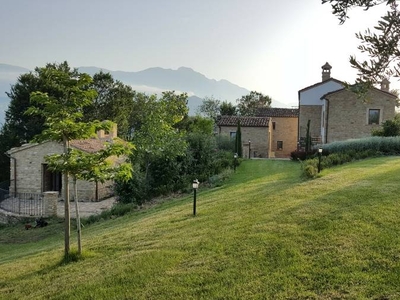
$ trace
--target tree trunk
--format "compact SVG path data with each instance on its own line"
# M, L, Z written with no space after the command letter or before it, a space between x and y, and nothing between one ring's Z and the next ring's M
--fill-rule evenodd
M65 240L65 255L68 255L70 251L70 204L69 191L68 172L63 173L64 181L64 191L65 211ZM63 138L64 154L68 153L69 143L66 137Z
M74 186L74 197L76 214L77 230L78 251L78 254L81 254L82 252L81 239L81 226L79 210L78 201L77 183L76 182L77 180L75 176L74 176L73 180Z

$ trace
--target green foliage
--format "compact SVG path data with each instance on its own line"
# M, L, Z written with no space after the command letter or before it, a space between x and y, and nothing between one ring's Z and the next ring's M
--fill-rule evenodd
M366 138L335 142L323 145L323 154L321 160L321 170L353 161L384 155L400 155L400 136L392 137L379 137L375 136ZM311 168L306 170L307 166L312 166L317 167L318 161L318 153L314 152L314 157L306 160L302 168L304 175L310 178L313 178ZM306 174L307 171L310 174Z
M358 62L354 56L350 56L350 62L352 66L358 70L360 77L358 81L361 82L380 83L384 78L395 77L400 77L400 11L398 10L396 0L322 0L322 3L330 3L333 9L333 13L339 17L341 24L345 22L348 17L348 11L353 7L362 7L366 10L382 3L386 3L388 10L386 15L382 16L378 23L374 28L377 32L372 32L369 28L364 34L360 32L355 35L360 40L361 44L358 48L362 53L366 53L369 57L369 61Z
M308 120L307 125L306 135L305 144L305 148L306 156L311 150L311 145L312 143L310 129L310 124L311 120Z
M216 122L218 114L219 116L220 114L220 107L221 101L211 96L212 97L205 97L202 102L202 103L198 108L198 113L199 113L204 116L211 119L215 122Z
M93 80L89 87L97 92L97 95L92 103L84 109L84 121L103 120L110 120L118 124L118 135L124 138L126 138L129 134L131 126L131 118L135 105L136 92L128 85L126 85L119 81L114 79L110 73L104 73L101 71L93 76Z
M220 105L219 109L220 111L220 115L223 116L230 115L228 116L233 116L237 114L237 109L232 103L227 101L223 101Z
M221 134L222 135L219 135L215 136L217 145L217 147L219 150L226 151L233 153L237 153L236 150L236 140L231 139L230 136Z
M212 134L214 130L214 122L212 119L206 118L199 116L185 116L183 120L177 123L174 127L175 128L181 131L185 131L191 133L195 133Z
M267 107L271 106L272 99L268 96L261 93L255 91L251 91L250 94L243 96L239 99L237 100L238 106L237 104L238 113L243 116L253 116L255 115L258 108Z
M132 176L129 180L125 181L121 181L117 180L114 189L120 203L129 204L141 205L152 197L151 190L151 186L146 178L146 174L140 170L140 166L136 164L133 168Z
M395 136L399 136L400 134L400 114L398 114L391 120L387 120L383 123L381 128L375 130L372 134L374 136L381 136L386 137Z
M232 176L233 172L233 170L229 168L230 169L224 169L221 173L214 175L209 178L208 182L211 187L218 187L222 186L224 182Z
M235 140L235 153L237 153L239 158L243 157L242 139L241 136L241 129L240 118L238 121L236 133Z
M372 137L343 141L330 143L323 146L324 152L327 151L327 153L342 153L351 151L358 152L369 151L380 152L384 154L400 154L400 136L392 137L376 137Z
M37 68L33 71L19 76L17 82L11 86L11 90L6 95L11 99L6 113L5 122L0 131L0 169L3 170L0 175L0 181L9 180L10 172L10 160L4 153L14 147L18 147L25 143L32 140L34 136L42 132L44 122L44 118L39 115L28 115L24 112L32 105L30 98L31 93L39 90L51 96L57 97L61 97L66 94L61 85L54 84L49 74L49 69L66 75L65 76L75 77L79 75L78 71L69 67L67 61L60 64L47 64L45 68Z

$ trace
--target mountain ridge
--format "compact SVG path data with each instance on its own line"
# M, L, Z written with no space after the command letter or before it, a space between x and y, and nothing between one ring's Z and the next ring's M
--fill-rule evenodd
M93 66L84 66L76 68L81 72L85 72L92 76L102 70L104 72L112 74L113 78L131 86L135 90L152 94L160 94L164 91L173 90L177 92L186 92L189 96L188 100L189 114L194 115L201 104L204 97L213 97L222 101L227 101L235 104L236 100L245 95L249 94L250 90L244 88L225 79L218 80L209 78L203 74L189 67L182 66L175 70L159 67L152 67L139 71L115 71L104 68ZM32 71L24 67L0 63L0 126L4 121L4 116L10 100L5 93L10 91L11 86L15 83L20 75ZM272 106L277 107L286 107L285 104L273 100Z

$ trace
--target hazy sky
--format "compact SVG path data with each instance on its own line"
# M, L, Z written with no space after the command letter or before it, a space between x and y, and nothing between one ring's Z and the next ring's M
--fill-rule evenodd
M330 4L322 5L320 0L116 0L0 0L0 62L32 69L37 66L43 66L48 62L60 62L67 60L71 66L96 66L111 70L138 71L151 67L159 67L175 69L181 66L190 67L210 78L218 80L225 79L250 90L257 90L280 102L293 104L297 103L297 91L321 80L321 66L328 61L332 66L332 76L338 79L353 82L357 72L351 68L348 61L350 54L359 55L355 33L374 26L386 7L382 6L367 12L358 9L351 12L351 18L343 26L331 12ZM400 88L393 78L392 87Z

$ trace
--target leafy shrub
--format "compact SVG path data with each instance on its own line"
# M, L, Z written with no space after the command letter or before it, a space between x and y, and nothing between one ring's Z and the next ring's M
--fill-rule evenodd
M317 167L316 167L312 164L307 164L304 168L304 175L308 178L312 178L316 177L317 173Z
M296 161L301 160L303 161L310 157L315 155L317 151L318 150L314 149L308 152L307 152L303 150L296 150L292 152L291 153L291 160Z
M137 164L133 169L133 174L131 179L127 182L121 182L117 181L115 185L115 192L117 196L118 201L122 203L134 203L138 205L143 204L146 200L150 199L149 192L150 188L146 180L144 172L140 172L140 168Z
M224 181L230 177L233 171L231 170L233 169L225 169L225 170L218 174L214 175L209 178L208 182L211 187L216 187L221 186Z
M362 152L366 151L370 151L370 153L375 153L380 152L384 154L400 154L400 136L392 137L381 137L375 136L366 138L349 140L345 141L335 142L329 144L323 145L324 153L330 153L328 154L337 153Z

